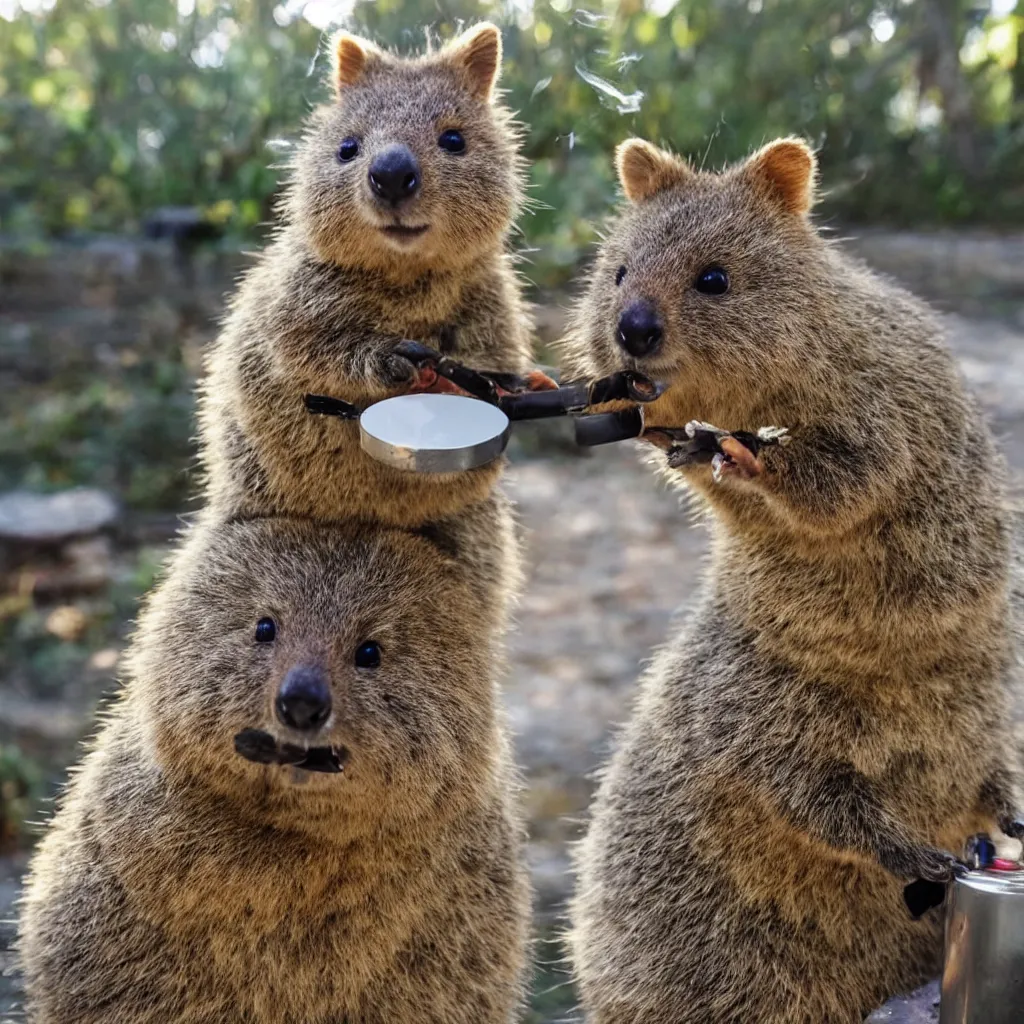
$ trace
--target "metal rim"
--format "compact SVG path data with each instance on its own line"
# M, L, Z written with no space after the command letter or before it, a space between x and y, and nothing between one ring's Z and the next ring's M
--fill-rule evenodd
M504 420L504 427L500 433L480 442L456 448L417 448L385 441L368 431L360 417L360 441L362 449L375 460L399 470L410 472L439 474L463 472L486 465L500 456L506 448L511 431L511 424L505 414L492 405L480 403ZM442 395L437 398L461 398L461 396L448 396ZM405 396L385 401L401 401ZM463 401L479 402L480 400L467 398ZM384 403L376 403L371 409Z

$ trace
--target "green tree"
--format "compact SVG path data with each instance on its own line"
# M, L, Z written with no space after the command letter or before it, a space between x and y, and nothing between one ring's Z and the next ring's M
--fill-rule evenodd
M504 22L507 54L503 83L524 123L534 203L521 228L535 278L556 283L569 275L614 195L609 154L628 133L649 137L713 165L740 156L772 135L797 132L819 145L829 212L854 221L1024 221L1020 176L1024 160L1024 88L1020 60L1024 15L995 0L995 13L960 0L602 0L517 0L508 8L490 0L359 0L346 18L352 28L404 51L424 46L425 30L442 38L483 15ZM5 0L0 15L9 19L0 33L0 230L39 237L75 230L132 230L146 211L163 204L201 204L238 234L252 234L269 218L282 164L309 104L321 97L326 48L323 2L188 0L19 0Z

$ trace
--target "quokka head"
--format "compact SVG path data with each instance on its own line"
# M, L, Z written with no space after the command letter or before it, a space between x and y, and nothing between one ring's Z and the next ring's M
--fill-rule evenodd
M503 49L497 27L484 23L471 28L440 49L411 59L396 56L343 31L333 39L335 99L314 111L298 150L287 205L292 220L301 223L319 256L331 262L404 274L465 266L502 244L519 207L523 186L517 134L508 112L495 94Z

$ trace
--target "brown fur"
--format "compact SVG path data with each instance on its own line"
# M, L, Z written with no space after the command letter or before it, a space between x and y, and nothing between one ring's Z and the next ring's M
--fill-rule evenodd
M385 467L360 451L357 423L308 413L302 404L305 393L328 394L360 406L407 390L410 365L390 355L394 345L405 337L422 341L480 369L521 373L529 363L528 319L505 242L523 190L517 134L506 108L491 95L500 60L500 35L495 27L481 24L434 54L403 60L343 33L335 43L337 100L314 111L298 151L277 237L245 276L210 360L200 411L208 501L219 517L297 514L325 520L356 519L400 526L418 526L487 499L501 470L500 461L467 473L425 476ZM407 145L419 160L423 186L398 215L377 204L366 178L371 157L395 142ZM428 233L410 242L389 238L382 229L397 219L406 226L430 225ZM465 134L466 152L455 156L438 147L439 134L454 127ZM360 139L359 155L347 164L337 161L338 144L349 135Z
M638 702L602 780L588 833L579 851L571 949L591 1024L853 1024L888 997L935 974L941 957L941 910L912 921L902 901L903 884L919 876L944 877L968 833L1005 822L1018 796L1007 718L1008 694L1016 686L1009 595L1010 519L1004 498L1002 462L942 340L940 325L923 305L824 242L806 216L813 196L814 157L799 141L783 140L720 174L698 172L645 144L630 143L618 159L628 203L606 237L565 345L569 372L598 375L631 364L672 384L648 414L648 423L679 427L696 419L733 431L786 426L791 443L760 450L760 475L728 474L717 484L707 464L664 470L710 514L713 554L700 599L676 638L658 654L642 681ZM641 296L656 306L664 327L663 347L648 358L629 360L615 342L619 311ZM719 297L695 291L695 278L711 264L727 269L731 288Z
M473 598L471 574L429 542L400 531L354 532L301 521L269 520L196 528L142 616L123 690L93 749L76 772L32 867L20 925L30 1020L40 1024L509 1024L521 1000L529 905L520 824L512 804L517 785L498 704L495 667L501 663L495 609ZM286 671L297 664L318 664L329 672L335 709L317 743L344 745L351 755L341 776L254 765L233 753L233 735L250 726L296 741L273 719L273 697ZM352 653L368 637L382 645L383 663L375 670L355 669ZM272 644L254 643L254 624L266 614L276 618L279 633Z

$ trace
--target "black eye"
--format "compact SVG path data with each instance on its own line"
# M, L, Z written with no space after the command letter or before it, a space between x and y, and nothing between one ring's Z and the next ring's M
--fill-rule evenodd
M276 623L272 618L264 617L259 620L256 626L255 635L256 642L261 643L270 643L276 638Z
M627 269L625 265L621 265L616 272L615 281L616 286L619 286L626 275Z
M700 271L694 283L694 287L698 292L709 295L722 295L729 289L729 280L727 272L723 268L716 266L712 266Z
M441 133L437 144L448 153L457 154L464 152L466 144L462 133L454 129L450 129Z
M375 641L369 640L364 642L356 649L355 656L355 665L359 668L371 669L376 668L381 664L381 650L380 645Z
M341 143L337 152L337 157L340 162L348 162L355 158L359 152L359 140L353 137L347 137Z

